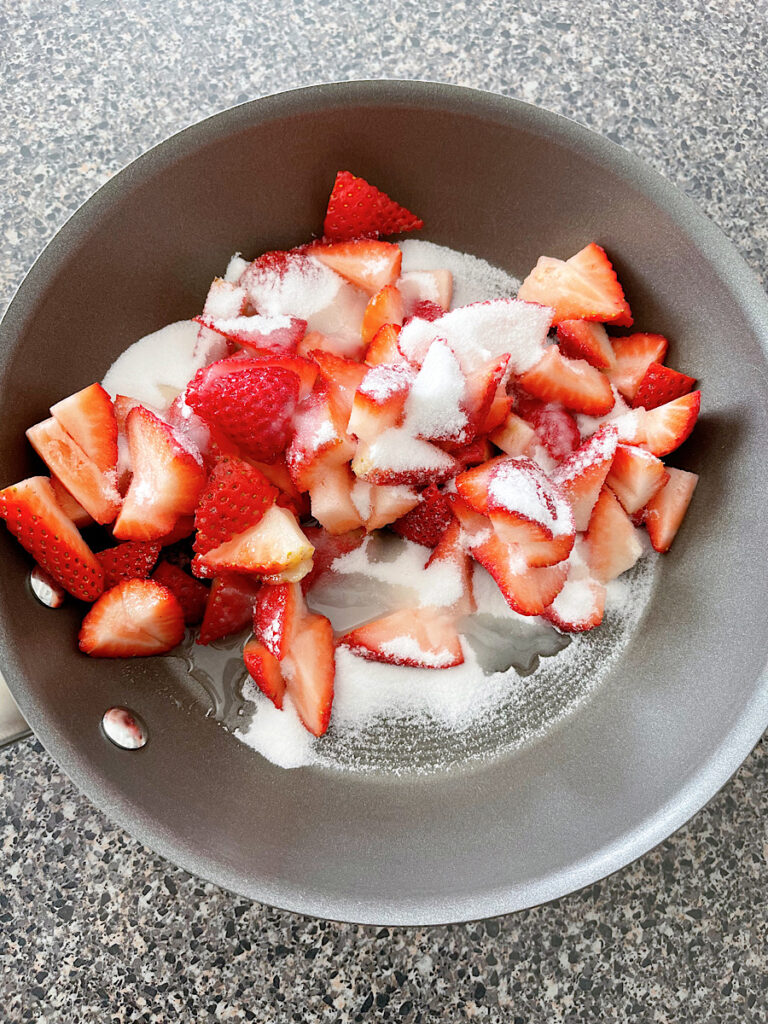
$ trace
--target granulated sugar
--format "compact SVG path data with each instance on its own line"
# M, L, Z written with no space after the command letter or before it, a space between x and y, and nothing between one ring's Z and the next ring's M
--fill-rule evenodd
M113 398L120 393L158 410L166 410L202 364L195 352L197 342L199 325L192 320L177 322L143 338L128 348L112 365L103 380L103 385Z
M520 282L504 271L475 256L458 252L452 249L419 239L409 239L400 243L402 254L401 274L417 271L448 269L453 274L453 293L451 308L500 297L514 297L517 293Z
M447 344L438 339L431 344L420 370L412 386L405 405L404 429L414 436L431 439L459 441L468 421L467 415L462 406L466 392L466 382L457 359Z

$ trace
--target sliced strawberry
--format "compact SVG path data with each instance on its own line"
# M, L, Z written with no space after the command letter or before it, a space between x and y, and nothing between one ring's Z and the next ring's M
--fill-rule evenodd
M312 330L307 332L297 347L297 356L308 359L312 351L325 351L342 358L361 359L364 349L363 343L356 338L346 335L326 334L316 330Z
M650 364L642 379L632 402L633 408L642 407L650 410L689 393L695 384L696 379L655 362Z
M609 381L602 373L583 360L571 360L561 354L557 346L550 346L535 366L517 378L519 385L529 394L545 402L558 402L570 410L592 416L603 416L613 408L614 398Z
M698 481L698 475L677 469L668 466L669 481L650 501L645 510L644 519L654 550L661 552L668 551L685 515Z
M533 428L538 439L552 458L560 462L578 448L581 442L581 435L574 417L559 404L540 402L521 393L518 397L516 407L519 413Z
M575 633L588 631L600 625L603 618L606 594L605 586L590 578L572 580L569 578L551 605L543 611L543 616L563 632Z
M37 453L75 499L95 521L104 524L111 523L117 515L122 502L116 487L116 476L114 470L103 471L96 464L61 426L57 420L52 417L33 426L26 431L27 437Z
M433 270L404 272L397 283L403 297L408 315L416 315L415 308L425 302L447 311L450 307L453 291L453 276L451 271L447 269L437 269Z
M121 583L102 594L85 616L79 634L79 649L90 656L112 658L157 655L171 650L180 643L184 635L184 619L182 610L177 600L169 590L154 581L133 579Z
M3 489L0 493L0 518L4 519L9 530L40 565L69 593L82 601L93 601L103 592L104 574L102 566L57 502L49 480L44 477L32 477Z
M544 256L538 262L519 289L518 298L528 302L536 302L555 309L554 325L569 320L581 320L609 322L622 326L629 326L633 323L631 312L613 267L604 250L593 242L566 261Z
M57 501L62 510L74 524L80 529L93 524L93 519L74 498L55 475L51 473L50 482L52 487Z
M413 608L396 612L350 631L339 637L338 645L365 659L396 665L436 669L449 668L463 663L464 657L459 638L450 616L438 610L430 608Z
M593 509L614 460L617 445L618 435L616 428L609 423L600 428L556 468L552 477L570 503L573 513L576 530L583 531L588 528Z
M194 532L195 526L195 520L193 515L186 515L180 517L171 531L158 539L158 543L163 547L168 547L188 538Z
M275 658L281 661L290 653L291 645L296 634L305 609L301 588L289 583L275 585L262 585L254 610L253 627L255 635Z
M404 300L398 288L393 284L388 284L372 297L367 306L364 314L362 326L362 341L368 347L382 326L387 324L402 325L404 314Z
M253 354L262 355L292 355L306 332L307 322L296 317L252 315L248 316L239 315L228 318L203 316L195 318L199 324L224 336Z
M305 399L312 391L319 372L317 364L314 360L298 356L268 357L260 357L261 366L278 367L295 373L300 382L299 391L299 401Z
M313 247L312 254L315 258L353 284L362 289L372 296L388 285L394 285L399 277L402 258L401 249L395 244L367 239L360 239Z
M698 417L700 409L701 391L695 391L644 413L640 423L638 443L653 454L662 457L673 451L685 441L691 433Z
M272 463L264 463L257 461L249 460L251 465L264 475L278 490L291 499L299 499L301 495L292 480L286 463L283 459L279 459Z
M152 576L153 580L165 587L176 597L182 609L186 625L197 625L203 620L209 596L209 590L205 585L191 576L178 566L164 560L159 563Z
M465 407L469 423L464 432L465 440L470 440L478 434L490 432L503 422L511 406L511 400L506 393L506 378L510 355L506 354L498 359L493 359L466 375Z
M476 610L472 582L472 563L464 543L462 528L459 522L451 514L451 519L426 564L426 569L436 566L442 566L450 572L444 579L444 585L449 591L453 589L454 579L457 584L458 596L448 605L442 606L441 610L450 613L454 620L470 614Z
M619 499L626 512L631 515L642 509L667 481L668 477L663 462L648 452L635 446L618 444L611 468L605 482Z
M331 534L343 534L362 525L361 515L355 505L352 494L355 479L348 465L326 466L323 471L313 483L309 490L312 516Z
M321 376L326 384L336 419L341 426L346 427L351 411L356 392L361 385L368 371L367 367L353 360L338 357L329 352L320 351L311 353L312 358L317 362Z
M637 536L635 528L617 498L609 488L603 487L592 513L586 538L589 551L588 563L591 571L599 582L605 584L633 566L642 554L642 546Z
M119 583L132 579L144 579L148 578L157 561L161 545L157 542L129 541L99 552L97 556L104 570L104 581L105 589L111 588Z
M233 572L214 577L209 593L202 622L196 643L206 645L224 637L240 632L251 624L254 612L254 607L261 585L259 581Z
M191 514L195 509L205 485L205 473L200 456L180 444L170 427L148 410L140 406L129 411L126 427L133 474L122 508L113 528L114 536L119 539L154 540L163 537L174 528L179 518Z
M355 393L347 425L347 431L360 439L371 442L388 428L400 425L408 395L416 376L414 369L407 362L395 365L384 364L370 368Z
M308 558L278 573L265 574L261 578L264 584L275 585L287 583L297 583L302 581L304 577L311 572L313 564L313 558Z
M484 515L488 512L488 490L491 478L495 470L499 465L508 461L507 456L499 456L485 463L463 472L456 477L456 488L459 494L469 505L473 510Z
M358 480L353 487L352 498L362 518L365 512L364 520L367 531L372 531L393 523L405 515L419 503L419 493L414 489L404 485L377 485Z
M506 373L504 373L497 386L484 420L478 424L478 433L483 434L489 433L501 427L509 414L514 400L507 392L507 386Z
M470 541L470 553L493 577L506 601L513 610L525 616L540 615L551 604L564 585L568 572L567 561L545 567L532 567L528 565L521 549L516 545L506 543L495 531L483 539Z
M203 318L208 319L231 319L245 314L248 303L248 298L246 290L234 282L217 277L212 281L203 309Z
M286 686L278 660L267 649L258 639L251 639L246 644L243 650L243 655L245 666L251 677L263 693L272 701L276 708L282 709Z
M615 362L615 355L604 326L598 323L584 320L564 320L557 326L557 341L562 353L571 359L582 359L598 369L609 369Z
M299 405L294 420L294 434L286 454L286 464L294 485L299 492L306 492L322 474L328 465L337 466L348 462L355 453L355 444L348 436L337 414L327 385L322 380L307 399Z
M230 366L215 363L199 372L187 388L186 403L207 422L216 425L247 454L256 459L270 461L285 450L290 439L292 419L298 400L300 381L295 373L282 367L265 365L257 360L245 360L235 366L232 361L224 360Z
M526 453L534 440L536 433L532 426L514 412L509 412L503 423L490 434L490 440L507 455L512 456L522 455Z
M329 200L323 227L324 236L329 240L340 241L366 236L390 235L423 227L423 221L364 179L353 175L347 171L338 171Z
M474 440L463 443L438 442L438 446L454 457L461 471L470 467L476 466L488 461L494 457L497 452L486 436L478 436Z
M379 329L365 352L365 362L370 366L382 364L393 364L407 362L398 347L399 328L395 325L387 324Z
M438 484L443 483L456 473L457 464L455 458L429 442L415 438L404 428L390 428L382 433L373 443L360 442L352 463L352 469L357 477L374 484L424 487L432 482Z
M309 526L304 529L307 538L314 548L312 571L301 580L302 591L305 595L317 581L329 573L333 562L338 558L360 547L365 537L365 532L361 529L357 529L344 534L333 536L321 528Z
M112 470L116 467L118 455L117 441L118 435L117 419L111 398L101 384L96 383L51 406L51 414L93 462L103 471Z
M226 572L254 573L262 575L281 573L311 559L314 550L302 532L294 515L290 511L273 504L256 525L252 526L202 555L196 555L192 566L197 576L210 577Z
M662 363L666 355L668 343L664 336L658 334L636 333L623 337L611 339L615 362L607 371L607 375L611 382L626 399L632 401L649 366L654 362Z
M195 553L204 554L258 523L275 501L278 491L258 469L242 460L231 458L224 458L219 461L210 476L195 513L196 534L194 546Z
M453 516L449 499L432 483L422 493L418 504L404 516L391 524L391 528L400 535L419 544L434 548L440 541L446 530L453 520Z
M293 638L288 658L283 666L287 681L287 690L302 722L309 732L318 737L326 732L330 721L334 692L335 662L334 637L331 623L325 616L305 613L299 629Z

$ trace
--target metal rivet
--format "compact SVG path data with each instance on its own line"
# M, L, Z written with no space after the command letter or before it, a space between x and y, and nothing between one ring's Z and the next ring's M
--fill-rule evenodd
M124 749L139 749L147 743L148 736L146 727L141 718L129 709L124 707L112 707L105 712L102 719L102 725L105 735L117 746Z
M66 594L62 587L44 570L39 566L35 566L29 577L30 586L36 598L44 605L50 608L57 608L63 605L66 598Z

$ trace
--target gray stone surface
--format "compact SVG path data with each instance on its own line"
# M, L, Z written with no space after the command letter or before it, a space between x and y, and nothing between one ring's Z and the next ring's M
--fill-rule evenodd
M34 740L0 753L0 1017L4 1021L102 1022L191 1020L324 1021L578 1021L733 1022L765 1020L768 1012L768 915L765 902L768 794L765 746L759 747L724 791L682 831L634 865L599 885L549 906L500 920L445 928L380 930L312 921L245 902L184 874L117 830L69 784ZM524 9L515 3L394 0L386 5L314 0L243 2L239 0L117 0L0 0L0 309L34 257L70 212L123 164L173 131L219 109L258 95L319 81L373 77L428 78L503 92L567 114L629 147L690 194L726 232L764 282L768 279L768 71L768 6L758 2L550 0Z

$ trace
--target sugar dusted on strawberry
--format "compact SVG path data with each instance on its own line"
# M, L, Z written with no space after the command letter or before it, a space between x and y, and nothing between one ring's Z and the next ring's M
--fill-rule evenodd
M198 318L201 325L215 331L252 353L259 354L290 355L296 352L297 346L306 332L307 322L299 318L281 315L265 316L256 314L248 316L216 317L204 315Z
M405 417L404 428L415 437L425 440L464 441L469 422L465 406L467 395L467 382L457 358L447 343L438 338L430 346L425 355L421 368L412 385L405 406Z
M203 309L202 319L206 321L222 319L226 320L239 317L245 313L248 303L248 297L245 289L232 282L219 278L214 278L205 301Z
M359 239L354 241L348 241L316 246L313 250L313 256L322 263L360 289L373 296L387 286L395 284L399 277L402 258L401 252L398 246L387 242Z
M428 547L435 547L452 521L453 517L449 500L434 484L430 484L422 493L416 506L404 516L392 523L392 529L401 536Z
M454 474L456 466L455 459L432 444L414 437L406 428L390 428L382 433L372 444L361 442L352 462L352 470L358 477L375 484L404 484L416 486L427 486L430 482L443 483Z
M450 270L445 269L410 271L403 272L397 284L405 304L406 316L418 315L417 308L424 303L428 303L435 309L447 312L450 308L453 291L453 276Z
M347 648L359 657L395 665L434 669L452 667L463 663L464 656L458 635L449 617L432 609L422 608L399 611L344 634L338 641L339 645Z

